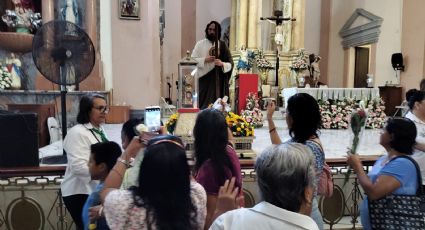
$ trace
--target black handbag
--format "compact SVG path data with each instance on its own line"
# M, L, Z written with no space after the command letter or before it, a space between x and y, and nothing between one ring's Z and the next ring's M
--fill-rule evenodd
M417 162L408 156L399 156L391 159L391 161L397 158L405 158L410 160L415 166L418 177L418 187L416 195L389 195L383 198L376 200L368 200L369 208L369 213L371 228L374 229L409 229L414 230L418 229L425 230L425 196L422 187L422 178Z

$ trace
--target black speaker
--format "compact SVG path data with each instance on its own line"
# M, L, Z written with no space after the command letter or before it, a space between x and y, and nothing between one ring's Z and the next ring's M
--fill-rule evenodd
M39 166L38 139L38 132L37 113L0 113L0 167L18 167Z
M393 55L392 53L391 61L392 65L395 70L402 70L402 71L404 70L403 59L402 53L394 53Z

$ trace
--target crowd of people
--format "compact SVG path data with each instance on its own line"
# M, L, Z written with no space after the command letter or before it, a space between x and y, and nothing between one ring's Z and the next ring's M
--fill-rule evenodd
M192 169L186 158L186 149L181 139L167 134L161 129L161 134L145 143L135 127L144 121L140 119L131 119L124 124L121 133L122 145L109 141L102 127L108 110L107 101L103 96L94 93L81 98L77 119L78 124L69 131L64 141L64 149L67 153L68 165L61 187L64 203L78 229L132 229L323 229L323 222L317 200L317 187L325 162L325 154L319 138L319 129L321 122L320 110L316 100L308 94L298 93L288 99L286 111L286 121L291 139L282 142L278 134L272 117L276 107L274 100L267 104L267 114L271 145L258 155L254 167L262 201L251 208L244 208L243 200L241 167L232 142L233 138L228 128L223 112L212 108L205 109L198 113L194 128L195 164ZM405 118L390 118L381 134L379 142L387 153L376 161L372 169L367 174L358 155L347 154L347 163L353 170L365 194L360 210L361 222L364 229L376 229L374 220L370 214L370 203L396 195L415 196L422 185L421 179L425 170L423 159L425 144L423 132L425 122L425 92L413 89L405 93L410 110Z
M65 205L78 229L314 229L323 229L323 219L318 207L318 184L325 165L325 154L320 139L321 114L317 100L307 93L298 93L288 99L285 117L291 139L284 141L280 139L273 117L276 106L274 100L267 104L267 116L271 145L259 153L254 165L261 201L251 208L244 208L241 166L234 148L233 137L227 125L223 111L207 108L198 113L193 130L195 163L193 167L188 164L185 145L179 137L168 135L161 128L159 135L147 140L143 138L143 133L136 132L136 127L144 121L140 119L131 119L123 125L121 135L122 145L109 141L102 127L108 110L106 98L95 93L81 97L77 119L78 124L71 128L63 143L67 155L68 163L61 187L61 191ZM361 221L364 229L379 229L369 206L379 200L400 195L415 196L424 185L422 179L425 175L425 91L413 89L405 93L410 111L405 118L390 118L380 136L379 142L388 153L378 159L367 175L358 155L347 153L347 163L355 172L359 183L366 195L360 209ZM200 96L202 107L218 94L226 94L227 74L233 67L227 60L228 49L219 46L221 54L210 53L207 48L214 44L220 31L219 23L212 21L205 28L206 38L198 43L192 56L200 60L197 74L206 81L200 81ZM214 71L223 76L222 83L209 85L214 81Z

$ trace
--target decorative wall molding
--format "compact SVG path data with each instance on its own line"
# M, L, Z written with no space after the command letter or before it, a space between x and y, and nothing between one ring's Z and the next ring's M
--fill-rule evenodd
M339 33L342 39L342 44L343 48L347 48L352 47L369 44L375 43L378 41L380 33L380 28L383 21L383 18L375 15L363 9L359 8L354 11L354 12L341 29ZM356 19L361 16L371 21L365 24L351 28L351 27Z

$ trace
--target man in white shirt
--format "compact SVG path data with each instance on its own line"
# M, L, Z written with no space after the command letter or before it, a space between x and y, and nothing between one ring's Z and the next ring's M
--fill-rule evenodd
M229 96L229 82L231 75L233 64L230 52L228 48L224 42L220 40L221 34L221 27L219 23L215 21L211 21L205 28L206 38L198 41L194 48L191 56L198 62L197 66L196 77L198 79L199 93L199 108L203 109L214 102L217 98L221 98L226 95ZM214 47L216 39L218 40L218 58L215 57L215 49ZM219 95L216 95L218 91Z

